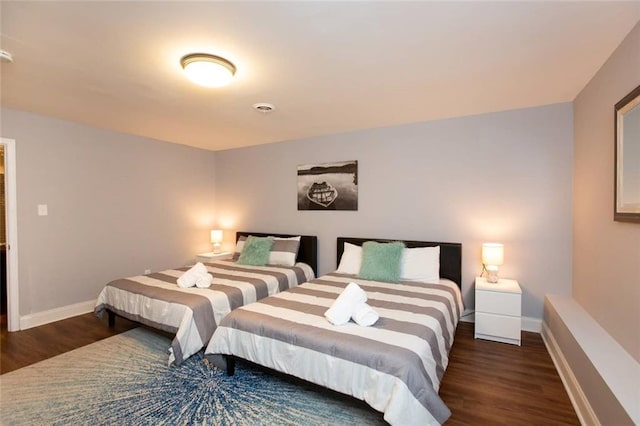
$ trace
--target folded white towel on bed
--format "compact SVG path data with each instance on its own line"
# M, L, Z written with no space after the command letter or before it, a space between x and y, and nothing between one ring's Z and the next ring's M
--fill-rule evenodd
M184 273L177 279L177 283L179 287L183 288L187 288L195 286L198 278L202 277L208 274L208 271L204 265L200 262L198 262L192 267Z
M189 288L195 286L195 284L199 276L196 274L188 271L183 274L177 279L177 285L182 288Z
M201 276L196 280L195 285L199 288L205 288L209 287L212 283L213 282L213 278L212 274L208 273L205 275Z
M358 325L366 327L370 326L375 324L379 318L379 314L369 305L363 302L356 306L352 315L352 318Z
M356 306L367 301L366 293L354 282L350 282L340 295L337 298L329 309L324 314L326 319L334 325L345 325L350 319Z
M197 262L190 270L194 271L195 272L200 275L203 275L208 273L208 271L206 267L203 263L199 262Z

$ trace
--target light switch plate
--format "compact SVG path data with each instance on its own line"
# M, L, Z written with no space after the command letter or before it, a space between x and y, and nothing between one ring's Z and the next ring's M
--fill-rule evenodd
M39 204L38 207L38 215L41 216L47 216L48 214L48 206L45 204Z

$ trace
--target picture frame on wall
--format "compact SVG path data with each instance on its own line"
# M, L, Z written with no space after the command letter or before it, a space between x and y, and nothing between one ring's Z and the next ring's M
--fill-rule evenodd
M620 101L615 106L614 116L615 124L614 136L615 140L614 212L614 221L627 222L640 222L640 86L638 86Z
M298 210L333 210L358 211L358 161L345 161L343 162L308 164L297 166L297 178Z

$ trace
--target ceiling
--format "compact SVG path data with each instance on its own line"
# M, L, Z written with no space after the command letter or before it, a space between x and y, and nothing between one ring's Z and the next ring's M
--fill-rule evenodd
M1 64L1 106L39 113L109 129L212 150L219 150L342 132L572 101L640 19L640 2L118 2L57 2L1 1L1 47L12 54L15 62ZM178 61L183 55L196 52L212 53L230 59L237 67L236 78L225 88L206 88L195 85L184 77ZM277 109L267 115L251 108L257 102L274 103Z

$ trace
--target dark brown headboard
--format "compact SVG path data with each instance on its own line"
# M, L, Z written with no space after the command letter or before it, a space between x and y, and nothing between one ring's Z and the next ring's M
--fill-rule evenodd
M462 245L459 243L431 242L400 240L394 240L370 238L360 238L338 237L337 242L337 264L338 266L344 250L344 242L360 246L367 241L386 242L403 241L407 248L440 246L440 277L454 281L460 288L461 284L461 261Z
M308 236L302 235L301 237L300 244L296 260L298 262L303 262L311 266L317 277L317 236ZM271 236L285 238L298 236L299 234L292 235L288 234L264 233L239 231L236 234L236 242L240 236L249 236L251 235L261 237Z

